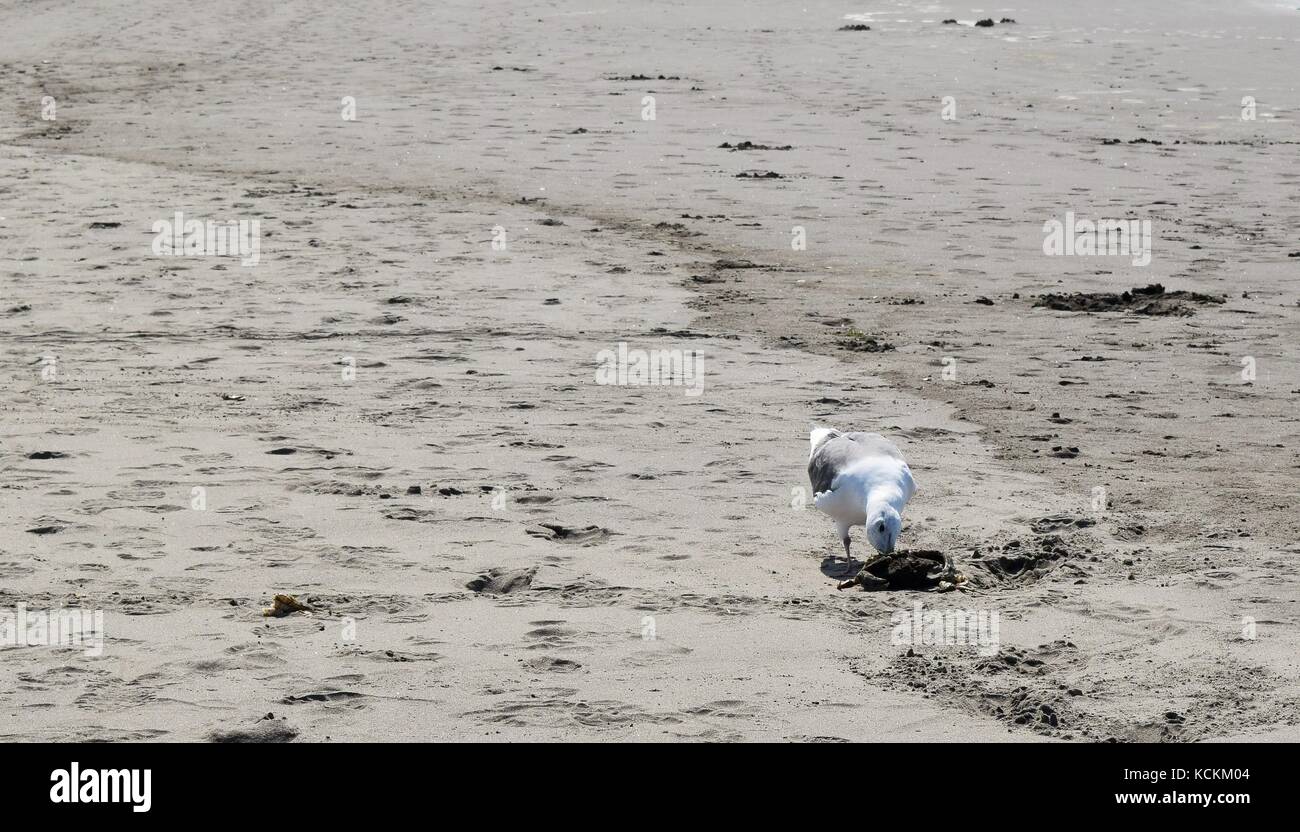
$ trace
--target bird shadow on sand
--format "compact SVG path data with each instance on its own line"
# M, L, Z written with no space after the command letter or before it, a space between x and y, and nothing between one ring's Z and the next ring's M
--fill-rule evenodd
M852 558L846 560L844 557L828 556L823 559L820 567L822 574L829 578L840 580L846 580L858 574L866 563Z

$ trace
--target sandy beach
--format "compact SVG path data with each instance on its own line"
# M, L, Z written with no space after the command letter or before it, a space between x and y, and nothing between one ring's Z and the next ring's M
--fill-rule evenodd
M201 19L162 2L0 3L0 368L0 615L71 609L102 612L102 647L0 640L0 738L9 741L1300 741L1300 366L1299 9L1277 3L1025 4L992 10L924 3L417 3L206 3ZM855 570L808 491L809 423L882 433L905 453L920 489L906 511L901 546L949 553L968 581L954 592L836 590ZM1048 254L1046 225L1111 218L1149 229L1141 251ZM251 253L159 252L188 221L250 224ZM656 385L600 376L604 361L664 349L699 373ZM957 610L996 620L996 644L933 643L909 622ZM276 594L292 595L310 609L267 617Z

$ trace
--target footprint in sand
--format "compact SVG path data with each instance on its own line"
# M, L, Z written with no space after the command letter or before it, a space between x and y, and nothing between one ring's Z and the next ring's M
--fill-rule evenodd
M538 567L531 567L522 569L509 570L498 568L494 568L467 583L465 587L477 593L498 594L506 594L530 589Z
M542 523L525 530L528 535L556 542L583 545L590 545L601 542L609 538L614 533L607 529L593 525L582 527L568 527L553 523Z

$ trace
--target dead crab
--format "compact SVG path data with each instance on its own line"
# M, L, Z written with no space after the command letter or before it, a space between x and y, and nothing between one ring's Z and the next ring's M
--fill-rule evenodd
M932 550L916 550L896 552L880 556L865 564L855 577L837 584L837 589L842 590L857 586L870 590L905 589L932 589L941 592L963 587L968 579L957 570L951 556Z

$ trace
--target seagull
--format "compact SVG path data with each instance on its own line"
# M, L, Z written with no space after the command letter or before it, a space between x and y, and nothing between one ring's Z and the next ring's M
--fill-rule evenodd
M849 532L852 526L865 525L869 542L882 555L892 554L902 527L902 511L915 492L916 487L907 462L892 442L875 433L854 432L846 433L813 425L810 434L810 452L808 470L816 507L835 521L837 531L843 543L846 557L851 561Z

